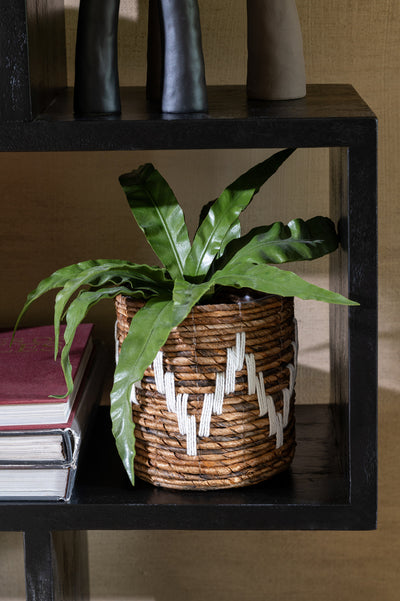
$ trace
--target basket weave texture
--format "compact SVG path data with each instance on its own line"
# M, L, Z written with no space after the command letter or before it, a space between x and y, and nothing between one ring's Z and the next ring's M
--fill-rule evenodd
M146 370L142 382L134 387L131 395L136 438L135 475L155 485L178 489L206 490L239 487L261 482L289 467L295 451L294 386L297 358L297 340L292 299L271 295L259 300L239 303L195 306L187 318L174 329L152 365ZM121 295L116 298L117 325L116 342L118 351L129 329L131 319L144 303Z

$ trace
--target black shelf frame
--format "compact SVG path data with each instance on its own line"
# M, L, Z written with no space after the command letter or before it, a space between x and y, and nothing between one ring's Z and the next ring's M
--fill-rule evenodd
M207 114L171 115L159 113L147 103L144 87L126 87L121 89L122 116L118 117L91 119L75 119L72 113L73 93L72 88L65 88L56 95L44 111L28 122L17 120L0 122L0 152L78 151L151 150L304 147L350 147L373 143L375 132L375 117L369 108L350 85L330 84L313 84L307 86L306 98L292 101L247 101L245 86L212 86L208 87L209 109Z
M349 526L363 528L363 515L358 516L358 524L350 517L349 484L346 474L340 466L330 406L324 405L304 405L297 408L297 443L296 458L290 470L265 483L248 488L201 492L180 492L155 487L138 479L133 489L130 484L116 450L111 433L111 424L107 407L100 407L92 434L80 468L72 499L70 503L26 502L10 503L2 507L2 518L9 529L24 530L27 521L40 530L49 530L51 525L58 530L116 529L121 530L162 530L166 529L223 530L274 530L321 529L343 527L343 517L347 514ZM331 516L328 523L326 515L328 509Z
M0 150L6 152L146 150L311 147L330 148L330 213L339 228L342 248L330 257L330 286L360 303L356 308L330 307L331 377L331 405L297 407L297 453L291 470L261 485L230 491L199 493L163 491L141 482L132 490L115 453L105 409L100 410L96 429L79 473L71 503L0 502L0 530L24 531L27 600L83 599L88 597L86 529L200 529L204 530L253 529L290 529L359 530L376 528L377 504L377 124L375 115L350 85L310 85L305 99L283 102L248 102L244 86L210 87L208 115L165 116L146 103L144 88L122 88L122 117L113 119L79 120L72 116L72 89L66 89L63 0L15 0L5 3L0 31L1 55L11 58L0 65ZM100 471L87 469L92 457L103 467Z

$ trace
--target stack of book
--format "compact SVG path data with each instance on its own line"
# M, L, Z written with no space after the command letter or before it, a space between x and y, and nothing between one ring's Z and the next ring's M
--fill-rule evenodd
M93 355L92 324L80 324L70 354L74 384L73 392L65 398L54 398L66 394L66 386L60 362L54 360L54 326L35 327L17 331L11 346L12 332L0 333L0 499L29 500L69 500L73 489L82 441L99 394L99 375Z

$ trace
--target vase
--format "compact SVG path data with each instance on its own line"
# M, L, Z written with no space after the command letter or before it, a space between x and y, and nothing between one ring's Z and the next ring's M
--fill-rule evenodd
M305 71L302 36L298 14L295 0L247 0L248 33L247 37L248 53L247 80L247 94L250 99L277 100L286 100L300 98L306 95Z
M121 113L118 68L118 44L117 40L119 9L120 0L80 0L77 33L75 63L74 112L76 116L117 115Z
M176 489L206 490L240 487L259 483L288 468L294 456L295 444L294 408L297 355L297 338L292 299L271 295L254 301L213 304L195 306L187 318L173 330L151 366L147 368L141 383L133 386L131 396L136 442L134 466L135 475L157 486ZM116 298L117 325L116 330L116 359L135 312L143 306L142 302L121 295Z
M148 9L148 27L147 50L147 65L146 88L146 93L148 100L157 102L161 104L162 93L163 89L164 67L164 61L163 59L164 53L161 28L162 28L160 4L160 0L149 0Z
M158 101L163 113L199 113L207 111L207 97L204 61L202 49L199 10L197 0L149 0L149 7L147 66L147 96L149 100Z

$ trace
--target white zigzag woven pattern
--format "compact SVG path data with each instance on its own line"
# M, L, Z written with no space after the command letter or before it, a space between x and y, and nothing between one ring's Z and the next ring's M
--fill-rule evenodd
M225 372L216 372L214 393L207 393L203 395L203 406L198 431L195 416L187 413L188 394L175 394L175 382L173 372L164 371L163 364L163 352L159 351L153 363L153 367L156 389L160 394L165 395L168 411L176 415L180 434L186 435L186 449L189 456L197 456L197 437L209 437L212 414L221 415L223 407L224 395L234 393L236 388L236 372L241 371L246 362L248 396L257 394L260 416L268 415L270 427L269 436L276 435L276 448L282 447L284 440L284 430L288 425L290 406L290 401L294 389L297 371L298 339L297 323L295 318L295 340L292 344L294 351L293 362L287 365L290 374L289 387L282 390L283 402L283 413L276 411L273 397L266 394L263 371L257 372L254 354L245 352L246 337L244 332L236 333L236 345L227 349L226 367ZM132 385L130 398L131 403L138 404L136 396L136 389L141 387L140 381ZM116 343L115 359L118 363L118 341L115 335Z

